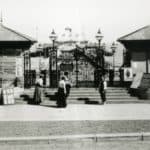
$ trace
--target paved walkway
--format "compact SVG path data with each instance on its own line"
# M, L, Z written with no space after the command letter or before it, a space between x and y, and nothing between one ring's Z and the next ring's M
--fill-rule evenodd
M133 138L141 139L150 138L150 104L122 104L90 105L77 105L73 104L68 106L67 108L57 108L53 106L19 105L10 105L0 106L0 129L2 129L0 133L0 139L1 137L0 143L4 141L5 142L10 140L9 137L13 140L16 138L20 138L21 137L26 139L25 142L31 137L35 138L34 143L37 139L42 137L46 137L46 140L43 142L47 141L47 138L52 137L56 138L57 136L61 138L61 135L65 139L64 137L70 138L76 136L82 137L82 135L86 137L89 136L94 138L100 136L105 135L114 138L114 136L118 138L118 135L129 137L130 133ZM18 139L16 139L17 143Z
M57 108L54 106L46 106L26 105L6 105L0 106L0 121L62 121L72 121L97 120L150 120L150 104L116 104L96 105L82 105L76 104L78 105L72 104L74 105L68 105L68 107L66 108Z
M22 145L0 145L0 149L3 150L149 150L150 148L150 142L148 141L118 141L100 142L95 143L90 141L86 142L87 141L73 142L68 141L67 143L61 142L62 143L54 142L53 141L49 144L40 144L42 145L37 144L27 145L28 144Z

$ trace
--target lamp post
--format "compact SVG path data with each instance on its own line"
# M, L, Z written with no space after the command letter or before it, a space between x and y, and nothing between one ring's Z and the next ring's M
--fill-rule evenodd
M79 72L78 67L78 63L79 57L77 53L77 47L75 50L75 54L76 66L76 88L78 88L78 74Z
M111 46L112 51L113 55L113 71L115 71L115 54L117 46L116 45L114 41Z
M96 37L96 38L98 42L98 49L96 49L96 53L97 57L98 65L96 69L96 71L98 75L98 83L101 79L101 75L103 75L104 71L104 53L102 49L101 48L101 41L103 37L102 33L101 33L100 29L99 29L95 37ZM101 74L100 75L100 71L102 71ZM100 65L102 68L102 70L101 70Z
M88 63L89 62L85 61L85 66L86 72L85 76L86 82L86 87L88 87L88 69L87 71L88 67Z
M56 67L56 87L58 84L58 70L57 57L57 50L55 46L55 42L57 38L57 36L54 30L55 29L53 29L50 36L49 37L52 41L52 51L54 52L55 50ZM51 80L52 80L51 76L52 74L51 73L52 69L51 71L52 67L51 65L52 65L51 61L52 57L51 56L51 52L49 55L49 70L50 68L49 73L50 71L49 76L50 83L52 83Z

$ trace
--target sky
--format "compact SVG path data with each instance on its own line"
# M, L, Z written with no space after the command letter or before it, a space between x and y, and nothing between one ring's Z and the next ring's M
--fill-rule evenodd
M53 28L59 37L62 33L63 34L65 27L70 27L74 33L78 33L85 39L91 41L95 41L95 35L100 27L102 33L104 37L102 42L109 42L109 43L114 41L120 37L136 30L150 24L150 10L149 8L150 4L150 0L0 0L0 9L2 13L3 19L3 24L8 27L37 39L40 42L46 42L46 43L50 42L49 36Z

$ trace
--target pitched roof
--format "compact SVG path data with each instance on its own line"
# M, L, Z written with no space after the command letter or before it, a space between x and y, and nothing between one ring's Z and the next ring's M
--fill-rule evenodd
M32 43L36 42L36 40L28 36L18 32L7 27L2 24L0 24L0 42L7 41L15 42L19 41L24 42L32 42Z
M135 31L122 37L117 40L119 41L126 41L141 40L150 40L150 25L146 26Z

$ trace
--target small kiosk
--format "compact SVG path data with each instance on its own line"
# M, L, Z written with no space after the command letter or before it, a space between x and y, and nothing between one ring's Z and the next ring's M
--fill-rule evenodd
M24 75L26 62L24 59L23 53L24 51L28 51L31 45L36 42L35 40L27 36L9 28L0 23L0 89L3 89L5 94L6 93L8 92L5 90L11 87L18 86L22 88L24 87ZM18 84L15 83L17 82Z
M124 66L132 68L131 69L133 74L132 85L131 83L131 87L139 91L137 92L139 97L142 98L150 99L150 77L150 25L149 25L147 26L146 26L133 32L118 39L118 41L124 45L126 49L126 55L124 63Z

